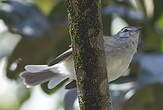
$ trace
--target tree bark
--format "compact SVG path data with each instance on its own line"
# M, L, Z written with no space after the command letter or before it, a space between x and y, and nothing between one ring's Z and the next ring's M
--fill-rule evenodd
M103 44L103 34L102 23L100 7L101 3L101 0L67 0L67 4L69 23L69 30L72 42L73 51L75 68L77 80L78 94L79 101L80 107L81 110L111 110L111 100L109 97L108 85L107 74L105 56Z

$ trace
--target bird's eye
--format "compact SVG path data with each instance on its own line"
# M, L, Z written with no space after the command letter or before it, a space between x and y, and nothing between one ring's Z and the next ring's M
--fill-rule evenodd
M128 29L124 29L123 32L128 32L129 30Z

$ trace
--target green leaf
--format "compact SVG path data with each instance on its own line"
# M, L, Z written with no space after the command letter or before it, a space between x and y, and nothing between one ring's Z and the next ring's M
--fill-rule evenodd
M35 0L34 4L36 4L44 13L48 15L51 11L56 4L57 6L58 0Z

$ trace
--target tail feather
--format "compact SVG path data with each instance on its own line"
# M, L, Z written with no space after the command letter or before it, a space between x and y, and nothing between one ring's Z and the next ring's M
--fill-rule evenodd
M26 71L33 73L34 72L38 72L48 69L48 65L26 65L25 68Z
M45 82L50 80L54 77L56 76L57 78L57 75L56 74L51 72L52 71L45 71L32 73L27 71L25 71L21 73L20 76L23 81L25 85L30 86L34 86Z
M45 65L28 65L26 66L25 67L25 71L21 73L19 74L21 75L19 75L22 80L23 80L24 84L28 87L35 86L43 83L49 81L48 86L49 89L51 89L58 85L60 83L68 77L65 73L64 75L61 71L58 70L62 68L59 66L55 66L53 67Z
M67 79L68 78L66 78L62 76L58 76L60 77L55 77L49 81L48 85L48 89L51 89L55 87L63 81Z

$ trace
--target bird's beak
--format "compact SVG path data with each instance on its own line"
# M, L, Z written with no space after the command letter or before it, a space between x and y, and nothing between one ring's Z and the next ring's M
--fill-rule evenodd
M136 30L134 31L139 31L143 28L141 27L136 27Z

